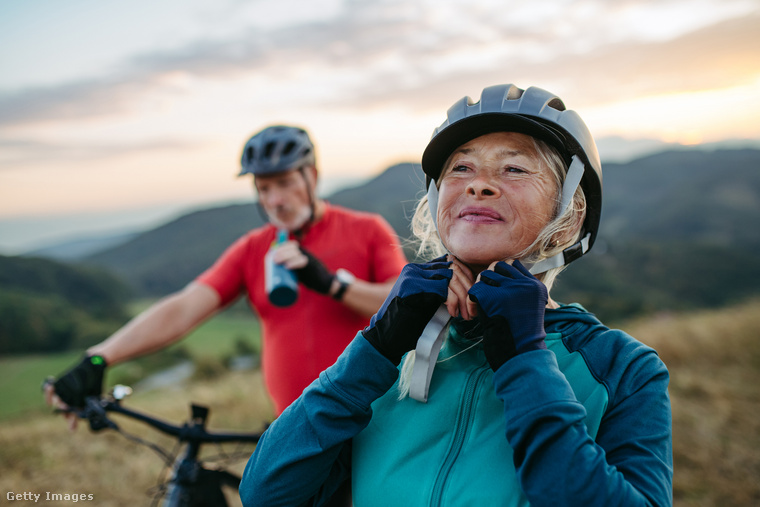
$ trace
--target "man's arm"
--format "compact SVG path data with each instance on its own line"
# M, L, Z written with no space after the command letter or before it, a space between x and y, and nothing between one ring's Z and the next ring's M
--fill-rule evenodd
M198 325L216 312L220 305L220 298L215 290L201 283L192 282L185 288L159 301L137 316L103 342L88 349L87 355L99 355L105 358L108 364L112 365L160 350L178 341Z
M179 340L192 329L213 314L220 306L220 298L215 290L201 283L193 282L184 289L163 299L133 319L103 342L88 349L87 356L102 356L108 365L112 365L159 350ZM61 410L68 408L57 394L53 383L46 383L44 388L46 403ZM63 416L68 422L69 429L74 430L77 425L77 418L74 414L65 412ZM97 386L98 392L101 387Z
M346 288L340 301L349 308L357 313L366 317L370 317L375 314L382 305L393 286L397 277L395 277L383 283L372 283L357 279L346 287ZM331 297L340 289L341 284L338 280L334 280L329 293Z

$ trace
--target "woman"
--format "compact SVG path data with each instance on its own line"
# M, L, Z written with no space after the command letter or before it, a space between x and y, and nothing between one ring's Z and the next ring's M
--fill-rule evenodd
M548 296L554 279L565 265L588 251L597 233L601 203L601 168L593 139L580 118L553 95L541 89L504 85L486 88L476 104L464 98L449 109L447 121L437 129L423 155L422 166L429 180L429 193L415 212L415 229L423 248L447 254L427 263L407 265L380 311L342 354L267 431L247 465L240 490L244 505L318 505L326 500L350 473L354 505L671 505L672 501L672 452L667 370L654 351L620 331L608 329L579 305L559 305ZM414 352L419 338L442 304L451 316L446 341L430 367L435 367L424 404L408 395L414 385Z

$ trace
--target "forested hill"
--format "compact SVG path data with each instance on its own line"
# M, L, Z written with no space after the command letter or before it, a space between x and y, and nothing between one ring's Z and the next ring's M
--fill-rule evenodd
M604 200L601 236L616 240L625 239L701 241L724 245L734 245L740 248L760 244L760 228L756 225L760 214L760 149L703 151L695 149L688 151L671 151L638 159L626 164L607 164L603 165L604 181Z
M604 202L600 237L591 254L563 273L554 296L563 301L579 301L606 317L626 317L640 313L719 306L741 300L760 292L760 258L757 254L760 238L760 150L728 150L704 151L696 150L664 152L627 163L604 165Z
M720 305L760 291L756 282L760 277L760 256L756 255L760 240L760 149L706 151L694 148L660 153L635 160L627 164L604 164L604 201L601 233L592 255L580 260L563 274L553 294L560 301L580 301L607 318L625 316L640 312ZM254 204L217 208L193 213L137 237L127 243L90 257L87 262L107 267L122 275L142 293L160 295L182 287L204 269L235 239L246 231L261 224L263 219ZM424 178L418 165L400 163L364 185L338 192L327 199L334 204L381 213L404 239L410 235L409 224L415 202L423 190Z
M68 265L44 259L0 256L0 354L23 352L44 352L64 350L71 347L83 347L101 339L127 318L126 304L131 294L127 286L111 274L102 270Z

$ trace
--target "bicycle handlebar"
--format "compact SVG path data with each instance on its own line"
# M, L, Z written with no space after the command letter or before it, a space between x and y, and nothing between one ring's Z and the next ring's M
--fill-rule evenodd
M181 426L172 424L144 413L123 407L120 401L132 391L128 386L115 386L113 391L107 396L86 396L84 407L58 410L74 414L81 419L86 419L94 432L111 428L129 439L149 447L161 455L167 466L173 466L172 478L157 493L156 499L165 495L164 507L196 507L206 505L226 506L227 502L222 491L222 486L227 486L237 489L241 478L222 469L206 469L198 459L199 449L203 443L254 443L259 441L262 433L210 432L205 427L209 412L208 407L191 404L191 418ZM187 444L181 457L171 456L161 447L121 430L117 424L108 417L109 412L120 414L148 425Z
M192 404L192 419L181 426L175 425L153 417L144 413L123 407L119 400L109 397L90 396L86 398L86 405L81 409L67 409L82 419L87 419L93 432L108 428L118 430L119 426L108 417L107 412L117 413L144 423L165 434L176 437L181 441L199 443L250 442L258 442L262 433L209 432L204 428L208 414L208 408Z

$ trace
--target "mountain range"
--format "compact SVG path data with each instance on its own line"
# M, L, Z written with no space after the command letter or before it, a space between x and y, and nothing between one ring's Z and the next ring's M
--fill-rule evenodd
M760 241L760 150L748 149L707 150L696 148L660 152L623 163L604 164L602 224L597 242L591 253L577 262L562 274L552 296L559 301L578 301L606 318L620 318L644 312L656 312L726 304L759 292L760 260L756 254ZM104 267L123 277L141 295L160 296L181 288L212 263L223 250L243 233L264 223L263 214L254 203L225 206L194 212L77 261ZM414 206L424 189L424 176L418 164L405 163L392 166L365 184L336 192L326 199L334 204L382 214L404 240L411 236L409 225ZM415 255L407 249L409 259Z

